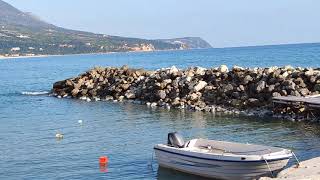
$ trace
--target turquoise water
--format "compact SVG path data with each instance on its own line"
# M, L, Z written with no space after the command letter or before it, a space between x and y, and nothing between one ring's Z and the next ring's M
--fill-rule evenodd
M301 160L320 156L320 125L305 123L296 123L272 119L266 119L242 117L222 117L199 112L188 112L176 110L150 109L144 106L127 103L97 102L87 102L69 99L56 99L43 93L51 89L51 85L56 81L77 75L94 66L120 66L127 64L132 67L154 69L175 65L181 68L191 66L197 66L210 67L222 64L252 67L257 66L288 65L307 67L320 67L320 44L303 44L299 45L291 45L256 47L199 50L140 53L125 53L102 55L87 55L0 60L0 179L147 179L198 179L195 177L162 169L158 170L156 163L150 166L154 144L165 142L167 133L171 131L180 131L186 138L199 137L213 139L262 144L293 148ZM106 172L101 172L98 163L98 158L103 155L109 156L109 165ZM56 140L55 135L58 131L64 134L63 140ZM78 125L78 120L83 120L83 125Z

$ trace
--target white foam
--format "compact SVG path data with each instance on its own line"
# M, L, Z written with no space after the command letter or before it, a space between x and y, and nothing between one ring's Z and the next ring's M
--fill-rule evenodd
M34 96L39 95L45 95L50 93L46 91L33 91L35 92L29 91L31 92L27 91L26 92L22 92L23 95L30 95Z

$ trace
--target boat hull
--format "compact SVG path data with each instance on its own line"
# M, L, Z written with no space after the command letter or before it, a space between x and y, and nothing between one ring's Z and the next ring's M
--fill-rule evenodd
M289 158L283 158L272 160L268 160L268 165L264 160L254 161L234 161L219 159L206 158L187 155L176 151L171 151L167 149L155 148L155 153L159 166L166 168L172 169L187 173L210 178L223 179L252 179L264 175L271 175L269 168L273 171L277 171L285 167L289 160Z

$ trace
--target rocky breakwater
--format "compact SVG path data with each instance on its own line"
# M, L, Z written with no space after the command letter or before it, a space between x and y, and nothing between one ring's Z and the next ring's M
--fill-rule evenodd
M158 107L186 109L200 111L233 113L238 114L243 113L250 114L254 113L259 114L272 115L272 98L278 96L305 96L319 94L320 90L320 69L302 68L295 68L288 66L280 68L276 67L264 68L244 68L236 66L229 70L227 66L223 65L219 67L207 69L200 67L192 67L182 70L175 68L177 67L165 68L154 71L149 71L141 69L134 69L124 66L120 68L110 67L103 68L99 67L92 69L87 72L76 77L54 83L53 88L53 94L57 97L61 98L66 97L71 97L89 101L94 100L133 101L142 103L152 107ZM293 113L292 109L284 108L276 110L284 114ZM294 112L296 115L303 112Z

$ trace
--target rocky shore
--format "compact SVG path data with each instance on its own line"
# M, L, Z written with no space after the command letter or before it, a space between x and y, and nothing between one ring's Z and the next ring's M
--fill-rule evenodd
M54 83L53 88L53 95L59 98L71 97L88 101L95 100L130 101L147 105L151 107L157 107L185 109L199 111L204 111L213 113L220 112L231 114L261 115L272 116L273 114L272 98L279 96L300 96L317 95L320 91L320 69L294 67L290 66L280 67L258 68L244 68L236 66L229 70L225 64L218 67L208 69L200 67L192 67L185 69L178 69L174 66L170 68L165 68L154 71L150 71L142 69L134 69L124 66L120 68L112 67L97 67L86 72L76 77ZM285 107L283 108L274 110L283 117L297 118L304 115L304 109L300 108L296 109Z

